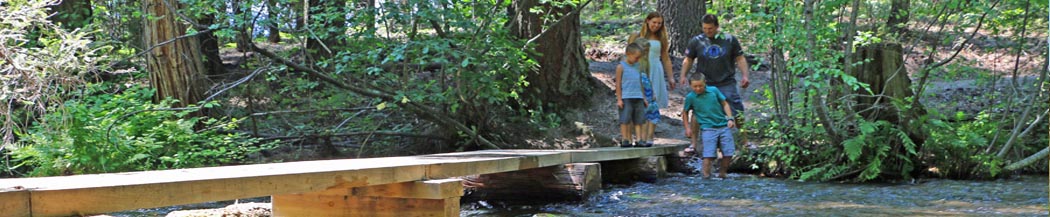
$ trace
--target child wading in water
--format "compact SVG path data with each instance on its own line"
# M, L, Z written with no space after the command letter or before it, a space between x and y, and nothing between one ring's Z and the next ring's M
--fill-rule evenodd
M695 152L697 143L697 137L701 138L702 148L703 166L702 170L704 178L710 178L711 161L716 157L716 148L721 149L722 155L719 178L726 178L730 161L734 155L735 149L731 129L736 127L729 104L727 103L726 98L717 88L707 86L702 74L690 81L690 86L692 90L684 99L683 120L689 120L694 117L698 124L698 129L691 129L690 124L685 124L687 137L690 137L691 146L684 151L689 152Z
M642 56L643 47L638 44L631 43L625 49L626 58L617 66L616 73L616 86L617 106L619 110L619 120L621 131L621 136L620 147L633 147L632 137L636 136L639 141L643 139L642 126L646 122L645 113L645 108L648 107L648 103L644 98L641 79L642 75L639 69L639 60Z

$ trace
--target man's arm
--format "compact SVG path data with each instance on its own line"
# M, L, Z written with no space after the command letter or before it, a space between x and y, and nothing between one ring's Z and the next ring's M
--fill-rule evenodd
M688 85L687 74L687 73L691 68L693 65L694 58L691 58L688 57L684 58L682 67L680 73L680 79L679 84L684 85Z
M746 88L748 87L750 83L749 78L749 69L747 61L744 55L737 56L736 63L738 69L742 74L742 78L740 81L740 87L742 88Z

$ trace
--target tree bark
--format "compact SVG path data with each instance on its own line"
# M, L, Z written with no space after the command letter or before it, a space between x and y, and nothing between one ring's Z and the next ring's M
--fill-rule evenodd
M908 23L910 16L910 4L911 0L892 0L891 5L890 14L886 24L892 33L904 34L907 29L906 23Z
M563 105L577 105L589 97L594 88L599 83L589 74L581 39L579 13L574 13L575 8L569 7L556 8L548 4L540 4L538 0L514 0L509 10L512 16L508 28L514 35L522 39L532 41L535 46L533 52L530 52L530 57L539 63L539 69L525 77L529 84L526 90L528 94L541 102ZM530 8L540 7L557 14L552 20L544 20L541 14L530 13ZM546 31L543 23L553 23Z
M201 47L200 49L205 58L205 62L204 62L208 75L220 75L226 73L220 54L220 45L218 39L211 31L203 32L207 29L202 29L198 28L197 30L203 33L198 34L198 39L200 42ZM215 23L214 15L207 15L197 21L204 26L210 26Z
M202 97L204 84L202 75L205 70L201 53L199 39L195 37L176 38L184 35L188 25L176 20L177 16L171 13L162 0L150 0L142 2L143 11L153 18L144 20L144 43L150 47L157 46L148 52L146 56L151 85L157 90L153 100L158 101L170 97L179 101L171 106L184 107L190 104L196 104ZM182 4L172 1L173 7L182 8Z
M701 22L702 16L706 14L706 6L703 0L691 0L687 1L675 0L658 0L657 5L658 11L665 17L664 21L667 29L670 42L669 50L670 55L683 56L686 46L688 45L689 39L702 33Z

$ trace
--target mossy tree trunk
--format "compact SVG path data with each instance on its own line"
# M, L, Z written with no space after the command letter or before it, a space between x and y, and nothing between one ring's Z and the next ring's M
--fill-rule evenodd
M539 63L539 69L527 75L526 79L529 83L527 93L535 99L545 103L553 103L557 105L580 105L580 101L586 101L598 83L588 72L589 65L585 59L580 30L581 26L579 15L573 7L556 7L549 4L540 4L540 0L514 0L509 10L511 14L511 20L508 27L513 34L522 39L529 40L534 47L531 57ZM533 7L539 7L557 14L550 20L544 20L543 15L530 12ZM544 23L554 23L546 27Z

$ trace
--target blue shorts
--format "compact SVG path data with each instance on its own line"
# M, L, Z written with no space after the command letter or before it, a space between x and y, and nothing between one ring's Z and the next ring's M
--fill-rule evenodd
M734 141L731 128L726 127L719 128L710 128L702 129L702 143L703 147L702 154L703 158L713 158L717 157L715 151L716 147L721 149L723 157L732 157L735 152Z
M645 114L645 108L643 99L637 98L633 98L631 99L623 99L624 104L623 108L619 112L619 124L642 124L646 123Z

